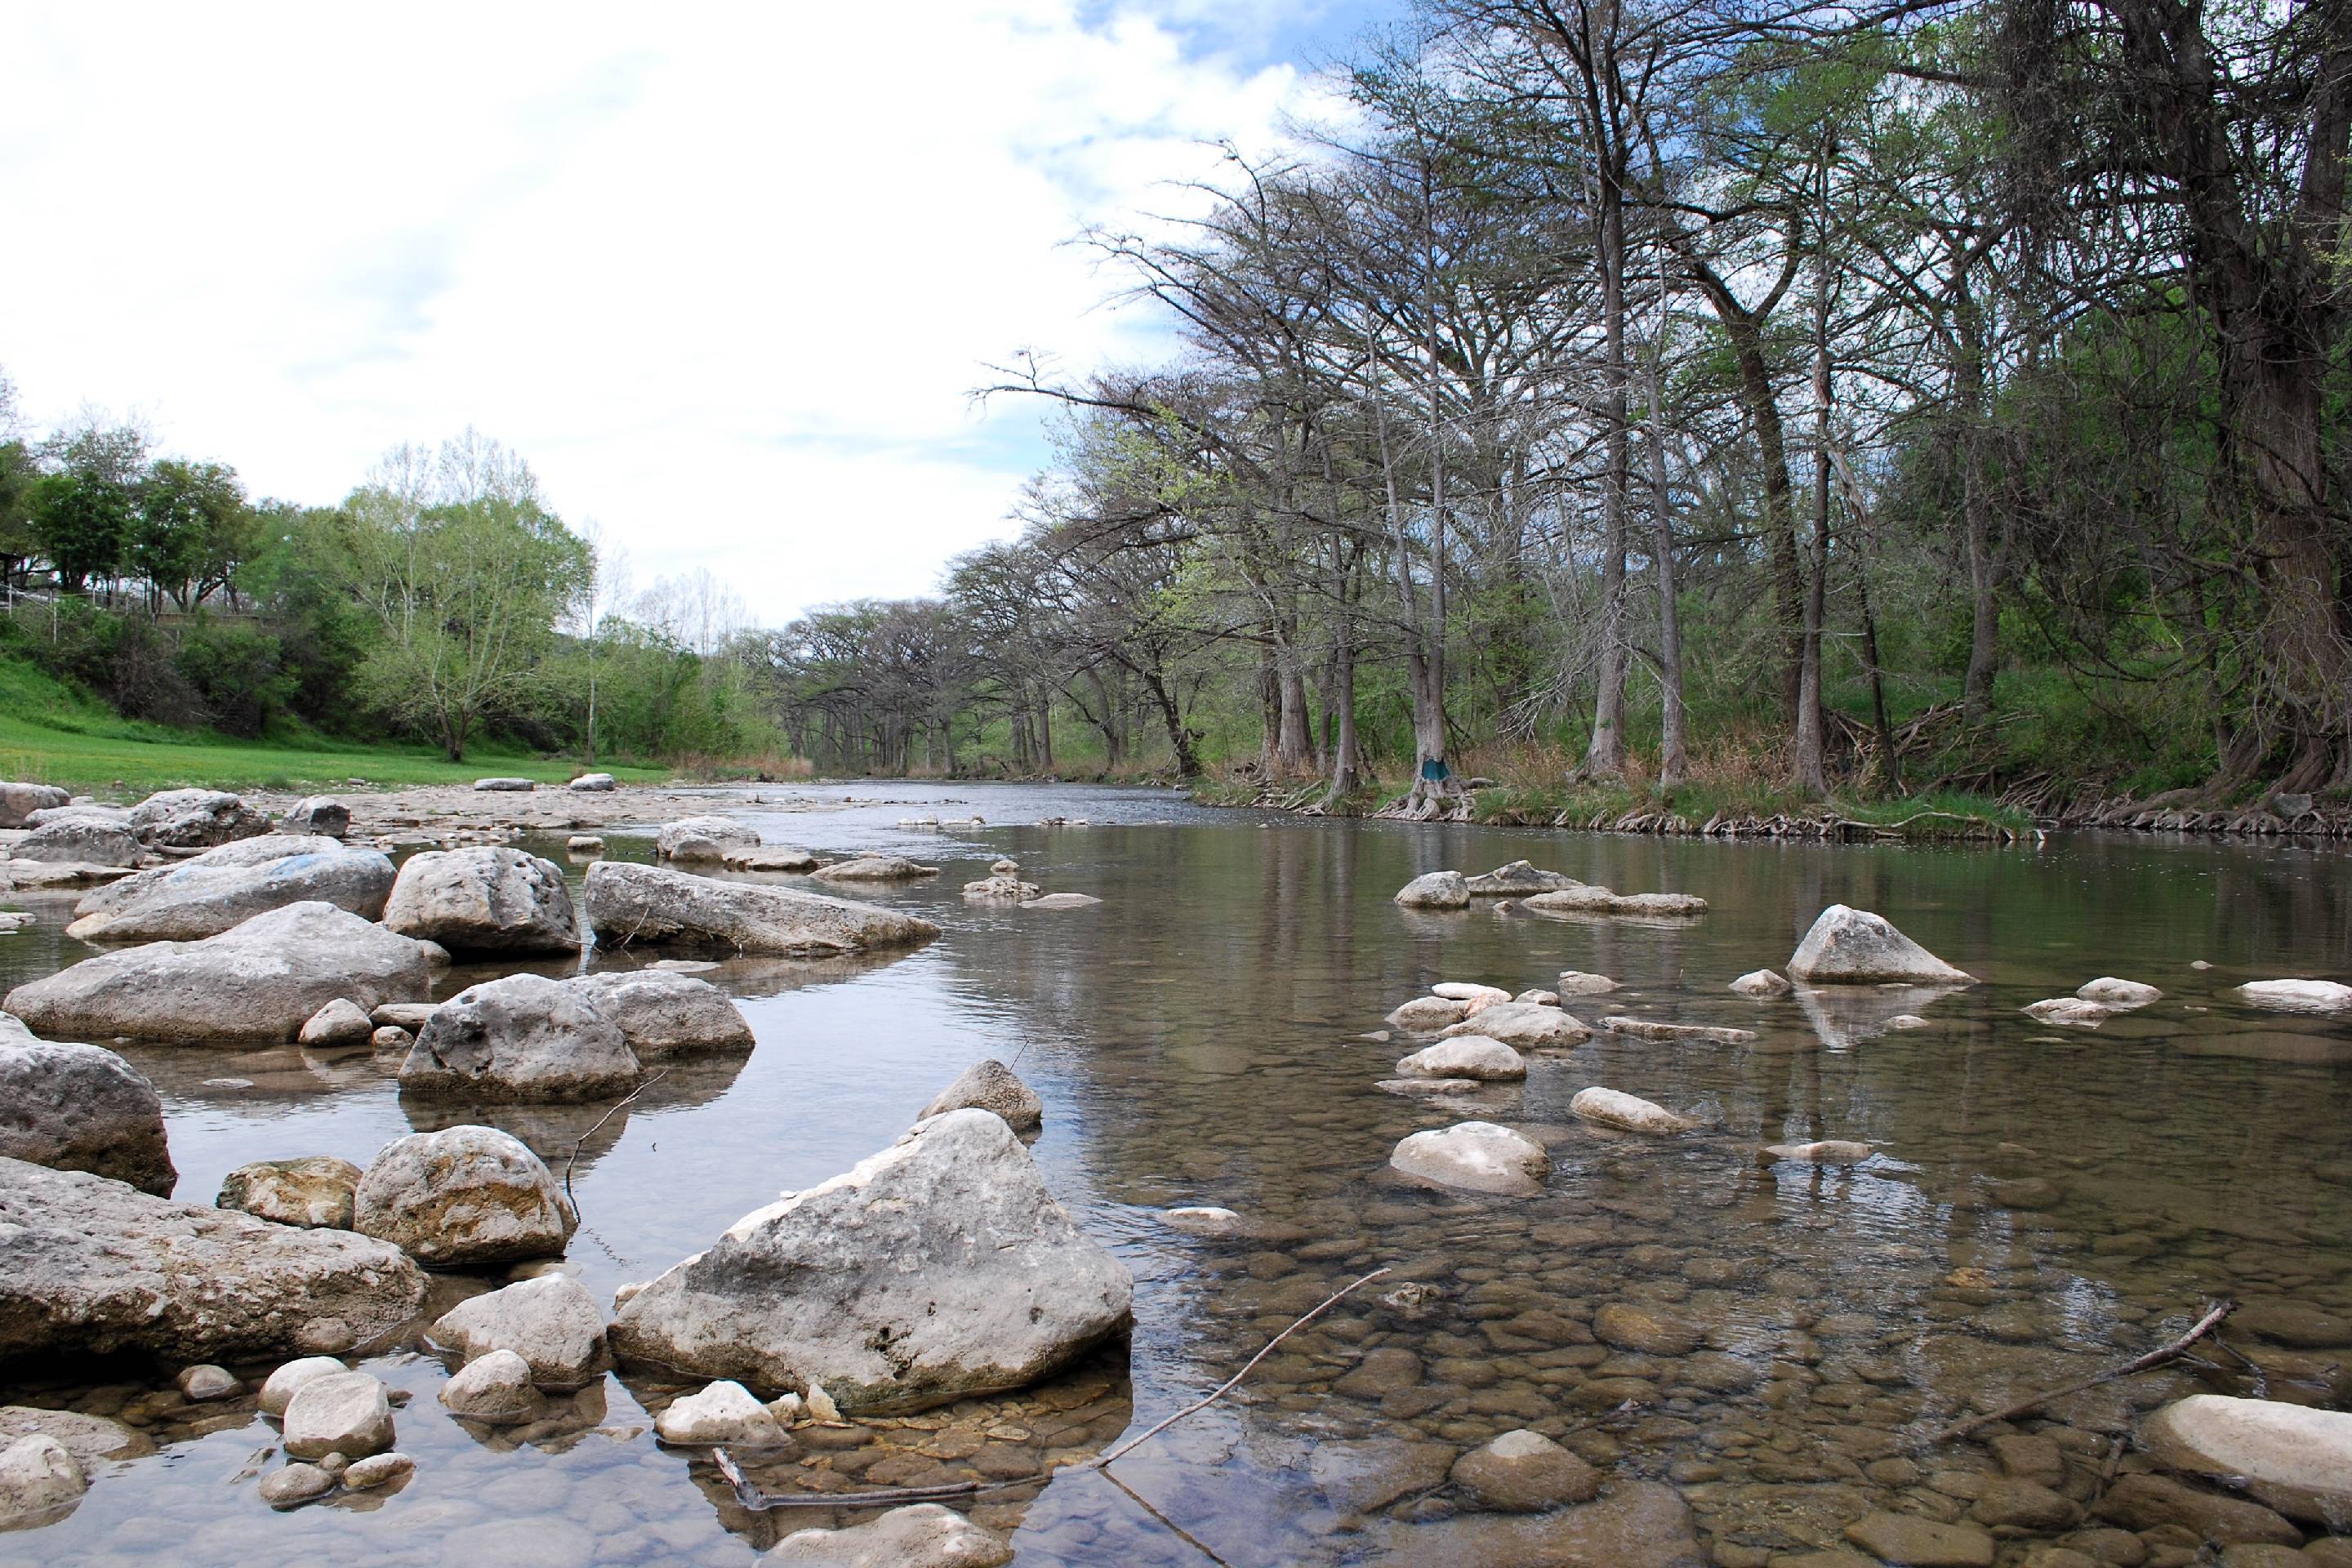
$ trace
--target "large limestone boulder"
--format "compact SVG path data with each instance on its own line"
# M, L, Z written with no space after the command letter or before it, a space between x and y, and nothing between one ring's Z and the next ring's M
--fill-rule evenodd
M37 811L65 806L70 799L68 792L55 785L14 782L0 782L0 828L13 828L25 826L28 817Z
M1391 1012L1384 1020L1391 1028L1412 1034L1435 1034L1468 1020L1470 1006L1466 1002L1432 994L1412 998Z
M968 1108L929 1120L847 1173L743 1217L707 1251L675 1267L629 1297L609 1331L614 1352L695 1375L733 1379L769 1392L820 1384L843 1410L915 1410L976 1394L1018 1388L1047 1375L1129 1325L1133 1285L1124 1266L1072 1224L1003 1119Z
M2161 1463L2173 1469L2239 1486L2261 1502L2292 1518L2335 1529L2352 1518L2352 1413L2325 1410L2275 1401L2200 1394L2167 1405L2147 1422L2140 1442Z
M2273 1010L2315 1014L2352 1011L2352 985L2329 981L2308 979L2285 979L2249 983L2236 988L2239 995L2252 1005Z
M574 777L565 786L567 790L576 793L613 793L616 787L616 780L609 773L590 773Z
M0 1158L0 1356L137 1351L175 1365L341 1352L375 1341L415 1316L425 1297L425 1280L396 1247L345 1232L291 1228L243 1215L146 1195L120 1182Z
M1472 897L1467 879L1459 871L1441 870L1424 874L1411 880L1394 895L1393 901L1404 908L1429 910L1460 910L1467 908Z
M371 921L381 915L395 878L391 861L380 852L346 847L332 838L270 835L240 840L178 863L142 871L83 897L67 933L77 940L115 942L194 941L219 934L258 914L304 901L324 902Z
M131 809L128 822L142 844L155 848L204 849L270 832L268 816L232 793L202 789L182 789L157 793Z
M493 1128L469 1125L398 1138L377 1154L355 1190L353 1226L359 1232L391 1243L429 1268L453 1268L561 1255L578 1224L577 1214L546 1165L520 1141Z
M1581 881L1560 873L1538 868L1522 858L1485 873L1465 879L1466 889L1472 897L1520 897L1581 887Z
M709 816L685 818L665 826L656 836L656 857L683 863L724 862L731 854L757 848L761 841L756 829L746 824L723 816Z
M1649 1134L1668 1134L1688 1131L1698 1123L1638 1096L1601 1087L1591 1087L1580 1091L1570 1101L1570 1111L1580 1119L1622 1131Z
M867 1522L841 1529L806 1528L785 1536L768 1554L771 1561L814 1563L827 1568L997 1568L1014 1560L1010 1543L957 1511L937 1503L919 1503L894 1509Z
M1473 1034L1488 1037L1521 1050L1566 1049L1591 1037L1591 1029L1559 1006L1512 1001L1479 1009L1461 1022L1440 1031L1441 1039Z
M15 1017L0 1012L0 1156L112 1178L155 1195L169 1196L177 1176L170 1157L160 1099L150 1082L116 1053L86 1044L48 1042L38 1039Z
M231 1171L225 1177L215 1201L215 1207L239 1211L283 1225L314 1228L352 1229L353 1215L353 1195L362 1173L354 1163L333 1156L307 1156L286 1160L251 1163Z
M1798 946L1786 967L1790 976L1815 984L1873 984L1907 982L1916 984L1954 985L1974 984L1974 977L1941 961L1876 914L1835 903L1823 910Z
M98 955L15 989L1 1005L43 1034L173 1041L286 1042L296 1038L304 1024L329 1001L343 996L368 1009L388 1001L419 1001L430 995L430 969L421 945L330 903L304 901L254 917L218 935L194 942L163 942Z
M683 944L756 953L799 954L842 953L921 944L937 937L940 928L931 921L880 907L790 889L732 883L653 867L604 861L590 868L584 883L588 920L600 945L618 947L638 942Z
M1501 1041L1475 1033L1446 1039L1404 1057L1396 1063L1396 1070L1403 1076L1442 1079L1465 1079L1481 1082L1516 1081L1527 1078L1527 1064L1518 1052Z
M999 1115L1016 1133L1035 1132L1042 1129L1043 1109L1039 1097L1004 1064L993 1058L985 1058L967 1069L921 1110L919 1120L962 1109L977 1109Z
M1531 1196L1540 1192L1551 1164L1540 1143L1515 1130L1485 1121L1470 1121L1412 1134L1399 1142L1391 1152L1391 1165L1406 1174L1454 1188L1512 1196Z
M82 816L68 816L41 824L9 848L10 858L47 864L121 867L137 866L146 851L138 837L125 822Z
M477 792L498 793L531 793L536 791L536 782L528 778L517 776L490 776L475 780L473 787Z
M602 972L571 978L563 983L618 1027L628 1047L641 1061L694 1054L749 1051L756 1043L751 1027L733 1001L710 983L690 975L657 971Z
M938 876L939 867L922 865L907 857L886 855L872 855L854 858L817 868L809 875L819 880L854 882L884 882L914 880Z
M562 870L549 860L504 846L478 846L415 855L403 865L383 912L383 924L405 936L436 942L453 952L565 952L580 947L577 921Z
M619 1030L584 994L557 980L521 973L470 987L434 1010L398 1073L403 1090L430 1096L510 1101L573 1101L625 1094L643 1079L642 1068Z
M468 1361L499 1350L511 1351L525 1359L536 1385L559 1388L580 1387L601 1363L604 1353L604 1317L596 1299L579 1281L560 1274L551 1274L512 1284L460 1303L437 1320L429 1331L432 1342L454 1351Z

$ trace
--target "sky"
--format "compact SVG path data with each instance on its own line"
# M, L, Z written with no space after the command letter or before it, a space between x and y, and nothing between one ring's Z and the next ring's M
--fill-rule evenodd
M45 5L12 8L0 62L0 364L36 430L94 408L151 426L164 451L235 465L256 497L338 501L388 447L478 429L522 453L557 510L625 555L635 584L708 569L770 625L818 603L929 592L950 554L1009 533L1023 480L1047 458L1035 399L972 400L994 364L1033 350L1070 374L1166 354L1166 328L1140 309L1106 304L1118 286L1075 237L1180 205L1180 182L1218 175L1222 138L1257 156L1278 149L1291 118L1331 111L1324 66L1403 0L915 0L899 5Z

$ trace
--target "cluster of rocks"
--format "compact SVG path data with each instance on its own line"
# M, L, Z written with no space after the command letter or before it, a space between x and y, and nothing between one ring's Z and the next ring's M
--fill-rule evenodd
M989 877L964 884L961 896L969 902L1015 906L1031 910L1054 910L1082 908L1100 902L1095 896L1066 892L1046 894L1036 885L1021 879L1019 862L1005 857L992 863Z
M1693 895L1663 893L1619 894L1607 888L1586 884L1559 873L1543 870L1522 859L1474 877L1452 870L1434 871L1414 878L1394 895L1396 904L1413 910L1453 910L1467 909L1475 899L1490 898L1517 900L1504 907L1524 909L1538 914L1565 918L1592 915L1685 918L1706 914L1706 901Z

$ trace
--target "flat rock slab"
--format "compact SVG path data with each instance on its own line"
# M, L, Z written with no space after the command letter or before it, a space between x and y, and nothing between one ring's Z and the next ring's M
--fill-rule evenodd
M338 1352L373 1342L414 1317L425 1299L425 1277L397 1247L345 1232L289 1228L247 1215L145 1195L119 1182L0 1158L0 1355L140 1350L177 1364Z
M1939 1523L1923 1517L1883 1511L1868 1513L1845 1530L1846 1538L1888 1563L1911 1568L1991 1568L1997 1549L1990 1532L1974 1523Z
M935 939L940 929L929 921L872 905L789 889L727 882L664 868L607 861L591 867L584 880L588 921L601 946L677 943L761 953L798 954L842 953L918 945Z
M1706 900L1695 895L1654 892L1621 895L1605 887L1580 886L1540 894L1523 900L1521 907L1538 914L1558 918L1590 915L1691 919L1707 913Z
M2263 1400L2199 1394L2168 1405L2149 1419L2142 1432L2142 1444L2167 1467L2238 1486L2264 1504L2290 1517L2322 1525L2352 1518L2352 1414Z
M1368 1533L1377 1546L1370 1560L1421 1568L1702 1568L1709 1561L1698 1543L1691 1512L1673 1488L1652 1481L1622 1482L1601 1500L1546 1513L1512 1515L1470 1511L1423 1525L1383 1519Z
M1608 1016L1601 1020L1601 1026L1612 1033L1640 1038L1663 1041L1689 1040L1725 1044L1741 1044L1752 1042L1759 1037L1756 1031L1732 1026L1676 1024L1622 1016Z
M14 989L4 1006L42 1035L184 1042L197 1040L257 1043L292 1041L306 1022L329 1002L341 996L369 1009L385 1002L421 1000L430 994L430 967L420 945L331 904L307 900L254 917L219 935L192 942L165 942L98 955Z
M375 851L348 848L333 838L272 834L239 840L172 865L141 871L86 896L75 906L78 918L66 931L76 940L113 942L196 941L219 934L258 914L302 901L328 902L371 921L381 914L395 877L389 858Z

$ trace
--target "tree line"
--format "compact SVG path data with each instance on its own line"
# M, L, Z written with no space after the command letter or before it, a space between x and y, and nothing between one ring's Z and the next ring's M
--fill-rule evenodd
M730 758L772 751L777 734L733 645L750 621L740 599L702 574L631 592L625 560L564 523L520 456L473 430L436 446L394 447L339 506L319 507L251 498L233 467L161 454L142 426L89 413L46 436L23 434L7 381L0 380L0 656L17 656L89 689L133 719L296 740L311 730L365 740L424 740L457 761L487 738L583 758Z
M1032 486L1020 538L958 559L936 598L828 610L767 637L761 660L787 732L831 766L1157 767L1189 775L1221 759L1350 796L1376 775L1416 815L1457 808L1466 767L1674 792L1692 781L1753 776L1798 795L1965 787L2042 805L2113 788L2231 797L2352 790L2352 516L2346 509L2345 171L2352 145L2352 8L2316 3L2220 8L2171 0L1982 0L1869 8L1741 0L1429 0L1408 26L1363 45L1347 77L1353 115L1272 163L1231 157L1184 216L1086 237L1182 341L1170 362L1070 375L1026 358L1002 368L991 394L1051 398L1066 414L1055 463Z

